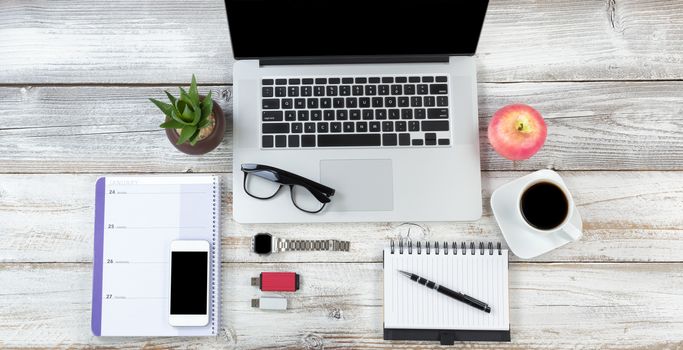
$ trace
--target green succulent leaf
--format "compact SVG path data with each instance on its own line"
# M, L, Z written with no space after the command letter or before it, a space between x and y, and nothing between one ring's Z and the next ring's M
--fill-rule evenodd
M188 125L192 125L192 123L184 120L181 113L176 110L173 110L171 117L173 120L178 122L186 126Z
M169 104L164 103L155 99L150 98L149 100L157 106L165 115L170 117L173 109L173 106Z
M201 128L205 128L211 125L211 120L207 118L205 119L204 119L198 124L198 128L203 129Z
M177 102L176 103L177 99L167 91L164 91L166 94L169 100L173 106L175 106Z
M161 128L167 128L180 129L186 126L186 124L183 124L175 120L172 119L165 122L160 125Z
M184 110L182 113L183 120L187 121L191 125L197 125L194 121L195 117L195 112L191 106L187 105L186 105Z
M212 92L210 91L201 103L201 115L202 119L209 118L207 117L211 114L213 107L213 101L211 97L212 96Z
M189 140L191 136L193 136L197 130L198 130L196 126L190 125L186 125L188 126L183 127L181 131L181 133L177 142L178 145L182 144Z
M196 79L194 73L192 76L191 86L190 84L189 94L190 98L194 101L199 101L199 94L197 88L197 84Z
M191 145L193 146L199 141L200 129L196 129L198 130L191 136L189 140L190 144Z

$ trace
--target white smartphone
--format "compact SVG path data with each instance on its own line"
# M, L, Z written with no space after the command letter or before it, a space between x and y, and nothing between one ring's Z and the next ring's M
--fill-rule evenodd
M204 326L208 324L209 318L209 272L210 245L208 241L198 240L176 240L171 242L170 273L169 323L173 326Z

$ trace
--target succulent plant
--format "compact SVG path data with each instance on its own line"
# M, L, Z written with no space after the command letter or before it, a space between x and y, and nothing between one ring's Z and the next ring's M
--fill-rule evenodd
M180 93L180 98L173 97L168 91L164 91L171 103L169 104L150 98L149 100L157 106L167 117L166 121L159 126L163 128L181 129L177 143L179 145L188 142L194 146L199 139L200 129L211 127L212 123L210 118L213 108L213 101L211 97L211 92L201 101L197 88L195 76L193 74L189 91L185 91L182 87L179 87Z

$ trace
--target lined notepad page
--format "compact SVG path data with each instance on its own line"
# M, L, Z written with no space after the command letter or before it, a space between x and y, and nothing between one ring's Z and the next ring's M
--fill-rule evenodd
M508 271L508 250L501 250L499 255L497 250L490 256L488 249L482 256L477 249L476 255L462 255L460 250L456 256L450 252L445 256L441 250L438 255L432 251L428 256L423 249L420 255L414 249L411 255L405 251L401 255L396 249L393 255L388 247L384 251L384 327L402 329L441 329L464 330L509 330ZM458 292L466 294L489 304L492 313L486 313L415 282L398 272L400 270L413 273Z
M209 324L202 327L173 327L169 324L170 242L179 239L206 240L212 245L211 276L215 286L219 283L218 244L214 222L219 222L220 193L216 190L218 178L211 176L133 176L129 177L106 177L104 226L101 323L102 335L119 336L216 335L217 308L210 316ZM212 286L210 296L210 306L217 303L218 291Z

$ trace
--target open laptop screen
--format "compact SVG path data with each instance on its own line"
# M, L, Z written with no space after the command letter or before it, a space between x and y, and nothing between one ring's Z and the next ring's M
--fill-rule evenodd
M487 0L261 0L225 0L234 54L236 58L345 56L379 55L383 56L406 55L471 55L475 52L488 3Z

